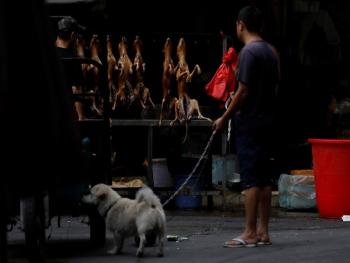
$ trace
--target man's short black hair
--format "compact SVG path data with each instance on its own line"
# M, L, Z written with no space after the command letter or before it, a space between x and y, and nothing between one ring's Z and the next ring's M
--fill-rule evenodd
M237 22L242 21L245 25L248 31L253 32L260 33L262 27L263 17L262 12L257 7L253 6L247 6L243 8L242 8L239 13L238 15Z
M84 32L86 28L81 25L77 23L76 19L70 16L66 16L59 20L57 25L58 27L58 34L60 38L66 40L70 40L71 38L71 33L74 32L79 33Z

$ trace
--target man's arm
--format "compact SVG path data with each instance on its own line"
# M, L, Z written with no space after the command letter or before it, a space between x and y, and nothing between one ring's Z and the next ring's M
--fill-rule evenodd
M239 82L239 84L238 88L229 105L229 106L223 115L213 123L213 128L217 131L223 129L224 126L227 121L233 114L235 112L239 109L242 104L247 96L248 90L247 86L241 82Z

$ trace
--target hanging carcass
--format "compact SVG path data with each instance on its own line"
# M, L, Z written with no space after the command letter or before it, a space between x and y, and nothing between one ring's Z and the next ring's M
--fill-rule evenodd
M122 37L118 45L119 57L117 64L118 72L119 70L118 79L117 90L112 107L112 111L118 110L119 106L123 108L123 115L127 115L127 110L129 106L130 102L130 97L132 92L132 88L129 80L130 76L133 72L132 66L132 62L129 57L127 52L128 48L127 45L127 41L125 37ZM120 116L125 117L127 116Z
M161 125L163 119L169 119L173 118L174 114L174 106L177 98L171 97L171 86L172 78L174 70L174 64L172 58L172 51L173 47L172 42L170 38L167 38L163 48L163 54L164 58L163 61L162 84L162 100L160 114L159 125Z
M177 121L186 125L186 135L184 141L187 137L187 122L193 119L199 119L211 121L209 118L205 117L201 114L199 106L198 101L189 97L188 92L188 85L191 81L193 76L195 73L200 74L201 72L199 65L195 65L195 66L192 72L190 72L189 67L186 61L186 47L185 40L181 38L177 46L177 53L178 63L175 68L174 71L176 77L177 85L178 99L175 104L175 119L171 123L172 126Z
M142 42L139 36L136 36L133 45L135 52L134 64L135 70L135 83L133 95L134 95L134 99L132 103L137 104L139 103L141 107L141 118L153 118L155 115L155 106L152 100L149 88L146 87L144 80L144 74L146 65L143 59L141 51L142 51Z
M116 93L116 84L114 81L115 71L116 73L117 67L117 62L115 57L113 53L112 37L109 35L108 34L106 39L107 51L107 61L108 69L107 67L108 73L108 80L109 98L109 102L113 104Z
M92 88L90 91L93 95L90 97L92 101L91 110L99 116L102 116L102 104L103 104L102 100L98 99L102 96L98 96L100 95L99 83L100 71L98 67L92 64L90 64L87 69L88 71L92 76ZM91 39L90 44L91 59L102 65L102 63L99 57L99 51L100 43L98 37L98 35L94 34Z

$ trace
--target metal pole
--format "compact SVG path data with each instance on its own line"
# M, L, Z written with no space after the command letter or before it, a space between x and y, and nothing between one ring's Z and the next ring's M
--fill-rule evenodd
M1 200L5 200L5 206L3 211L0 216L0 262L3 263L7 263L7 217L7 212L8 208L7 206L8 202L6 193L5 192L5 187L0 187L2 188L0 193L1 199Z

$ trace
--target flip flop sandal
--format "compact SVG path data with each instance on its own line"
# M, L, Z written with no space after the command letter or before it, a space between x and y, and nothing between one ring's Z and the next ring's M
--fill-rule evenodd
M255 243L249 243L246 241L240 238L234 238L229 241L227 241L224 245L224 247L228 248L232 248L251 247L255 247L258 245Z
M272 245L272 242L268 240L266 241L258 240L257 245L260 246L268 245Z

